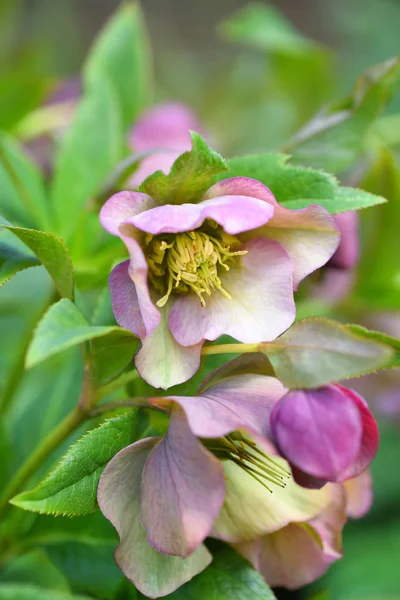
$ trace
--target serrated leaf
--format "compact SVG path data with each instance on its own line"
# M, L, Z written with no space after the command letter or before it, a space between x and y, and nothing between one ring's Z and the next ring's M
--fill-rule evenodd
M153 198L160 204L180 204L186 202L191 203L199 201L207 189L212 186L217 175L228 170L227 164L219 154L210 148L200 135L195 132L191 132L192 142L192 149L180 155L174 163L168 176L161 171L157 171L145 179L139 189Z
M273 6L263 3L253 2L241 9L221 24L219 28L223 37L230 41L243 43L249 46L263 50L297 56L322 48L296 31L290 22Z
M13 275L20 271L30 267L40 265L39 261L35 257L24 254L13 248L0 243L0 286L7 282Z
M341 172L350 166L361 152L363 141L369 127L380 115L391 99L400 82L400 58L394 58L368 69L356 81L352 94L341 102L331 105L318 114L298 132L286 148L292 155L295 161L304 164L334 172Z
M131 344L131 355L132 357L137 343L132 333L115 326L91 326L73 302L67 299L63 299L51 306L37 326L27 353L26 362L27 367L31 367L60 352L86 341L106 336L110 336L111 345L108 351L112 353L112 347L116 342L120 349L124 347L122 361L124 366L127 347ZM105 353L104 345L100 345L93 350L94 369L101 369L105 361L110 359L110 355ZM108 376L114 368L117 358L113 357L114 364L109 367ZM96 348L99 352L99 363L96 363Z
M100 190L110 171L122 158L124 147L121 117L116 93L107 79L99 76L95 81L91 81L90 89L86 93L78 107L72 124L63 138L56 160L52 191L53 203L59 231L68 239L77 228L77 218L80 225L84 220L84 214L91 200Z
M386 366L386 368L392 367L396 367L400 366L400 339L388 335L381 332L377 331L370 330L362 326L358 325L348 324L350 325L344 325L345 329L366 339L387 345L387 346L392 348L394 352L392 359Z
M47 589L33 585L6 583L0 585L0 600L78 600L90 600L89 596L76 595L71 593Z
M248 562L231 549L227 548L217 553L209 567L175 592L165 597L172 600L275 600L275 596L261 575L250 566Z
M77 516L87 514L97 509L97 502L96 498L97 486L100 476L107 463L123 448L129 445L134 439L134 413L130 412L115 418L109 419L97 428L90 431L71 447L52 472L33 490L21 493L11 500L12 504L21 508L35 512L57 515Z
M260 350L266 353L278 377L287 388L313 388L339 381L343 379L355 377L389 366L394 358L394 350L389 344L385 344L365 334L360 330L353 330L348 327L327 319L316 317L299 321L295 324L274 342L260 345Z
M152 86L151 77L151 67L150 46L140 5L135 2L129 2L122 5L119 9L107 23L95 41L94 45L88 56L84 70L85 79L90 83L94 79L104 76L111 81L117 93L124 125L126 127L130 126L140 111L149 101Z
M307 207L311 204L318 204L324 207L332 214L365 208L386 202L385 198L358 189L347 187L341 187L335 177L323 171L294 165L289 162L290 157L283 154L261 154L233 158L228 160L229 172L220 178L243 176L257 179L269 187L276 197L277 201L289 209L296 210Z
M16 236L27 246L32 250L40 262L47 270L54 281L56 287L61 296L67 298L73 298L74 283L72 263L66 246L63 240L52 234L46 232L8 225L0 225L4 227Z
M1 133L0 138L0 211L8 219L23 225L36 225L40 228L48 228L50 220L49 205L44 183L39 169L24 152L15 139L5 133Z

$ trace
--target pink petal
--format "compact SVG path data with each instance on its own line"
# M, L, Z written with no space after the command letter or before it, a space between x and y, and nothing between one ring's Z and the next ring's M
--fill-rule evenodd
M168 435L157 445L148 458L143 472L141 498L141 513L142 523L147 533L147 539L152 546L164 554L185 557L189 556L209 534L224 500L225 486L223 470L220 463L196 438L191 431L184 412L176 405L171 414Z
M145 194L137 192L123 191L112 196L102 207L100 213L100 221L103 227L110 233L114 235L120 235L119 227L126 219L156 206L155 202L151 198Z
M180 153L191 148L191 143L190 130L201 132L201 126L197 118L191 110L183 104L176 102L172 102L153 107L144 112L135 124L131 131L129 138L129 143L135 151L142 151L157 148L172 148Z
M344 481L351 478L355 477L363 472L369 465L375 456L378 449L379 441L379 433L378 426L365 400L353 390L337 384L336 387L350 399L358 409L362 425L362 436L358 454L353 462L341 474L340 481Z
M331 257L337 248L340 237L332 217L323 207L316 205L312 205L300 210L290 210L278 205L274 207L274 215L267 225L242 237L242 238L263 236L278 241L283 245L289 254L294 264L294 284L296 289L300 281L310 273L324 265Z
M273 206L256 199L244 196L222 196L217 198L204 201L198 204L166 205L156 207L130 218L128 222L141 230L156 235L164 233L177 233L197 229L207 219L212 219L223 227L226 232L233 235L259 227L267 222L273 215Z
M157 598L171 593L205 568L213 558L204 546L199 547L192 556L184 560L160 554L146 541L146 534L140 522L140 493L142 470L150 452L158 442L158 438L148 438L135 443L125 448L116 455L106 467L100 479L98 490L98 501L101 511L116 529L120 537L120 544L115 553L116 562L124 574L146 597Z
M239 375L227 379L207 389L204 393L197 397L173 396L163 399L159 398L149 400L154 405L171 408L171 401L180 405L184 410L191 430L195 436L205 438L222 437L236 430L244 430L261 438L270 438L270 415L274 406L285 393L285 388L277 378L260 375ZM268 449L275 453L273 446L269 444Z
M345 470L352 464L360 449L362 430L362 426L360 414L353 401L336 386L326 386L318 389L302 391L294 390L289 391L275 407L271 417L271 424L273 433L278 446L283 456L301 470L315 477L332 481L340 480Z
M121 235L121 238L125 244L130 255L130 261L128 271L130 277L135 286L138 304L147 336L158 327L161 318L159 310L151 299L148 284L148 267L146 259L138 242L128 235Z
M273 194L269 188L259 181L248 177L233 177L219 182L213 186L205 193L204 198L205 200L221 196L232 196L236 195L241 196L246 196L259 199L274 205L278 203L277 202Z
M292 324L295 316L292 275L293 267L291 260L280 244L264 239L257 239L249 242L242 247L249 253L237 259L237 263L227 272L221 274L222 287L230 294L231 300L215 289L210 297L206 297L206 307L202 306L198 298L192 294L178 296L171 311L169 325L176 340L183 345L193 345L201 339L214 340L223 334L227 334L244 343L254 343L273 340Z
M321 539L323 547L324 554L331 556L337 559L342 558L342 530L347 520L346 509L346 496L342 486L338 484L328 484L326 487L329 492L330 500L328 504L321 513L309 521L309 525L317 532Z
M354 519L361 518L367 514L371 507L373 499L372 479L370 471L367 469L361 474L354 478L348 480L342 483L346 496L347 505L346 506L347 515Z
M340 213L334 216L335 223L341 235L341 239L338 247L335 253L332 257L329 264L341 269L351 269L357 264L359 251L359 236L358 232L359 220L358 212L352 211L350 212Z
M168 302L166 306L160 309L160 323L151 333L142 339L142 346L135 358L135 365L142 378L154 387L167 389L172 386L188 380L196 373L200 365L202 342L189 347L184 347L178 344L172 335L168 327L168 315L172 304Z
M140 310L139 305L138 298L135 285L129 275L129 260L121 263L114 268L109 277L109 285L114 316L118 324L122 327L128 329L141 338L146 335L146 330Z

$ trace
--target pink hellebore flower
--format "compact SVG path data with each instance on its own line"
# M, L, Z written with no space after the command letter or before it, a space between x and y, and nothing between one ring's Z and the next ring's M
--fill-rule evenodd
M158 169L168 173L175 159L183 152L191 149L191 143L190 130L201 132L202 128L196 117L190 109L183 104L175 102L157 106L147 110L135 124L129 135L129 143L133 150L140 153L148 151L152 153L142 160L141 164L130 179L129 183L136 188L148 176Z
M379 436L377 424L364 399L351 389L335 384L312 390L291 390L276 404L271 416L271 426L275 441L281 453L292 466L296 480L302 485L309 487L320 486L328 481L341 482L361 474L368 466L374 457L378 448Z
M205 568L212 559L202 541L210 535L235 544L280 530L293 522L304 522L321 513L330 501L327 490L308 490L297 485L290 476L285 462L277 455L271 440L269 418L273 407L284 394L285 389L277 378L245 374L233 376L213 384L197 397L152 398L150 403L171 413L168 433L162 438L147 438L134 443L118 453L107 466L101 477L98 492L98 502L103 513L117 529L121 540L115 555L119 567L141 592L150 598L168 594Z
M188 379L198 370L202 345L207 340L214 340L225 333L244 343L255 343L273 340L290 326L295 316L293 291L304 277L327 262L336 249L339 237L332 218L325 209L315 204L297 212L286 209L277 203L271 191L263 184L250 178L236 177L213 185L198 204L159 205L148 195L138 192L120 192L111 197L102 208L100 218L103 227L112 234L120 237L129 251L130 260L119 264L112 272L109 280L114 313L117 322L141 338L142 346L135 360L139 374L153 386L167 388Z
M358 231L359 223L359 215L355 210L334 215L334 220L341 235L341 239L338 247L336 251L329 262L330 266L345 270L354 268L357 264L359 251L359 235Z

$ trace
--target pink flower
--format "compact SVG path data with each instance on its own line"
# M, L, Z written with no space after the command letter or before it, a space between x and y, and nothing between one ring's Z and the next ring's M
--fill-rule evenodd
M338 385L330 385L314 390L291 390L277 403L271 416L271 426L275 441L281 453L293 466L296 479L301 485L309 486L322 485L327 481L340 482L357 476L366 469L374 457L378 448L379 436L377 424L364 399L351 389Z
M337 247L338 234L332 218L323 207L315 205L296 211L286 209L277 203L271 191L257 180L237 177L222 181L209 189L198 204L159 205L147 195L139 192L120 192L109 199L101 210L100 220L106 230L122 239L130 253L130 260L119 264L110 275L110 287L114 313L118 323L140 337L143 344L135 360L137 368L142 377L155 387L169 387L189 379L198 370L201 348L205 340L214 340L225 333L244 343L255 343L273 340L292 324L295 314L293 291L304 277L327 262Z
M359 246L359 236L358 232L359 222L359 216L357 212L353 211L336 214L334 217L335 222L341 235L340 243L336 251L330 260L329 265L337 268L346 270L354 268L358 262Z
M150 152L150 155L143 159L139 167L130 179L129 184L137 188L144 179L155 171L160 170L168 173L175 159L183 152L191 148L190 130L201 132L202 128L196 117L190 109L183 104L175 102L157 106L147 110L135 124L129 135L129 144L135 152Z
M150 597L162 596L171 592L208 565L212 558L202 542L209 535L234 544L249 541L278 531L292 523L308 521L320 514L331 503L328 490L308 490L297 485L290 476L285 462L278 455L271 441L270 416L272 410L286 390L277 379L268 376L243 374L228 377L222 381L206 380L202 386L206 388L196 397L152 398L151 404L168 411L170 416L169 431L163 438L147 438L134 443L118 453L107 466L101 477L98 492L98 502L103 513L117 529L121 540L115 554L119 567L141 592Z

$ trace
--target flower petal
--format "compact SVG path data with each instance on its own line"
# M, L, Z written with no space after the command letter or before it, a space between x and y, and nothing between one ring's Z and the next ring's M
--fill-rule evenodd
M234 178L229 178L215 184L205 193L204 198L205 200L226 195L232 196L237 195L242 196L246 196L259 199L275 205L277 202L273 194L269 188L259 181L248 177L232 177Z
M346 509L346 496L342 486L338 484L328 484L325 489L329 492L330 500L328 504L321 513L309 521L309 525L318 533L322 541L324 553L337 559L342 558L342 530L347 520Z
M248 251L229 272L223 273L221 279L223 287L230 295L231 299L225 297L218 290L214 290L211 296L206 298L206 307L201 306L199 299L194 295L182 295L177 298L171 312L169 322L170 328L176 340L183 345L193 345L203 339L214 340L224 333L244 343L254 343L273 340L292 324L295 316L292 275L293 267L291 260L280 244L264 239L251 240L242 247Z
M283 456L301 470L315 477L332 481L338 481L347 467L352 464L359 451L361 442L362 428L360 413L352 400L335 386L327 386L313 390L290 390L276 406L271 416L271 426L277 444Z
M146 335L146 330L140 310L136 288L129 274L129 260L119 264L114 268L109 277L109 283L113 312L117 323L122 327L128 329L141 338Z
M355 477L363 472L369 465L375 456L378 449L379 441L379 433L378 426L373 415L369 409L365 400L353 390L349 388L340 385L336 385L337 388L353 401L354 405L358 408L360 417L362 424L362 436L359 451L353 463L347 467L341 475L340 482Z
M122 572L142 593L151 598L157 598L169 594L203 570L213 560L205 546L200 546L193 555L185 559L163 555L152 548L146 539L146 534L140 522L140 491L142 470L150 452L158 441L158 438L148 438L135 443L125 448L117 454L107 466L101 476L98 491L98 500L101 511L116 529L120 537L120 544L115 553L115 559Z
M213 528L212 536L233 543L253 539L259 536L276 531L292 522L300 522L308 520L320 513L329 501L329 494L325 488L318 490L307 490L297 485L292 478L288 479L285 489L270 483L272 493L254 479L241 468L231 461L224 461L226 485L225 501ZM286 468L287 462L274 456L274 461Z
M147 539L152 546L164 554L185 557L189 556L208 535L223 503L225 492L224 473L220 462L198 441L189 428L185 414L179 406L175 405L171 415L168 433L153 450L147 460L143 473L141 499L141 513L142 523L147 533Z
M294 284L296 289L300 281L310 273L324 265L331 257L337 248L340 238L332 216L323 208L317 205L312 205L300 210L290 210L278 205L274 207L274 215L267 225L242 237L244 239L264 236L279 242L283 245L289 254L294 264Z
M135 286L138 304L146 333L148 336L159 325L161 318L161 313L151 299L148 284L148 268L146 259L138 242L128 235L121 235L121 238L125 244L130 255L130 261L128 271L129 275Z
M148 195L138 192L122 191L112 196L102 207L100 213L100 221L103 227L110 233L114 235L120 235L119 228L120 224L128 218L154 207L157 204Z
M361 474L354 478L348 480L342 483L346 496L347 505L346 506L347 515L354 519L360 518L367 514L372 504L373 498L372 477L370 471L367 469Z
M260 375L245 375L231 377L209 388L202 395L195 397L173 396L166 398L151 399L150 404L171 409L171 401L180 405L186 413L190 429L196 437L209 438L222 437L236 430L246 430L251 434L265 438L270 438L270 415L274 406L285 393L285 388L277 378Z
M222 196L217 198L203 201L198 204L165 205L156 207L130 218L129 222L137 228L154 235L165 233L177 233L197 229L207 219L211 219L221 225L228 234L235 235L259 227L264 224L273 216L274 207L260 200L244 196Z
M135 358L135 365L141 377L154 387L166 389L190 379L197 371L200 365L202 342L192 346L184 347L178 344L172 335L168 327L168 316L170 308L170 302L164 307L160 309L161 320L158 326L148 335L142 339L142 346Z
M359 246L358 225L359 227L359 214L355 211L350 211L348 212L340 213L334 216L335 223L341 235L341 239L338 247L335 253L330 260L329 265L342 269L351 269L356 265L358 260Z

